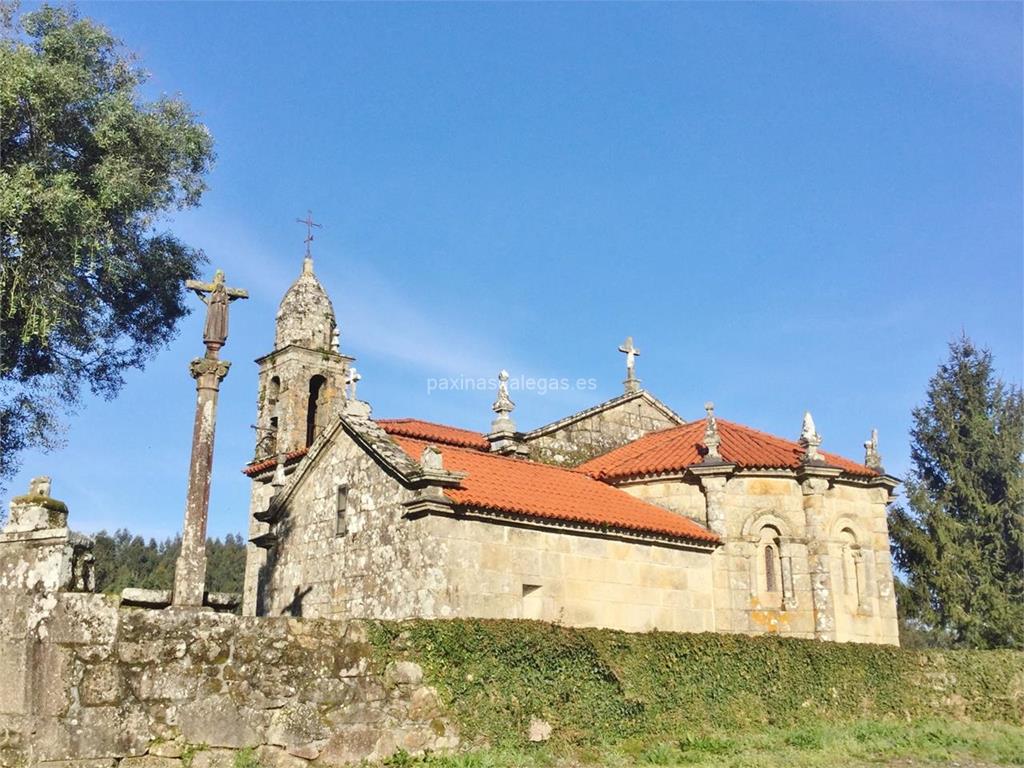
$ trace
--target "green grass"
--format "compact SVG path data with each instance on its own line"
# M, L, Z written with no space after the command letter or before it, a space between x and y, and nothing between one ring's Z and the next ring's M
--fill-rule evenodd
M583 746L554 742L528 747L481 750L457 755L414 758L400 753L385 764L393 768L428 766L432 768L638 768L649 766L712 766L726 768L775 768L782 765L797 768L836 768L907 765L909 759L916 768L927 766L1024 766L1024 727L1000 723L978 723L931 719L908 722L893 720L860 720L845 724L775 728L760 727L742 731L703 731L648 739L633 737L613 743Z

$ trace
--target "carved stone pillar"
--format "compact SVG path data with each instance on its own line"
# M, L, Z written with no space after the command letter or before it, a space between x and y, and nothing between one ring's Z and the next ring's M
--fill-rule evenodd
M794 543L791 538L785 537L780 540L780 555L782 574L781 573L783 596L782 606L784 610L795 610L798 606L798 601L796 595L793 571L793 551Z
M698 477L706 501L706 525L708 529L724 539L726 535L726 516L725 503L727 480L734 470L735 465L722 462L699 464L691 467L690 471Z
M824 505L824 496L830 485L830 480L840 473L840 469L821 465L805 464L800 470L798 476L802 491L812 598L816 639L835 640L835 598L832 582L828 532L825 528L826 520Z
M203 606L206 565L205 549L218 394L220 383L227 375L231 363L212 357L194 359L190 366L190 373L196 381L197 395L185 516L181 549L176 565L174 585L173 604L179 607L199 607Z

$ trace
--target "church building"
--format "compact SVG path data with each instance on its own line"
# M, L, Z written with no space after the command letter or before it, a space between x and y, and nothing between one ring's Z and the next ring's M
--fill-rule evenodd
M703 416L688 421L643 388L635 374L636 347L626 340L627 374L622 395L531 431L517 429L504 370L499 376L494 418L487 433L410 418L373 419L370 405L356 395L359 378L351 357L341 353L335 312L307 254L301 273L279 304L273 350L260 359L256 453L244 472L253 482L243 611L249 615L289 615L331 618L519 618L632 631L767 633L826 640L899 644L886 509L898 481L884 472L873 433L863 463L823 451L811 414L805 414L798 440L783 439L718 417L709 402Z

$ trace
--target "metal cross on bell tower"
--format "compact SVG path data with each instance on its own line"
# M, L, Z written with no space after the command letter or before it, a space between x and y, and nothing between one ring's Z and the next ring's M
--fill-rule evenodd
M296 222L305 225L307 229L307 235L304 241L306 246L305 259L311 259L311 244L314 239L313 232L313 227L322 228L323 225L314 221L310 210L307 210L307 217L303 219L296 218Z

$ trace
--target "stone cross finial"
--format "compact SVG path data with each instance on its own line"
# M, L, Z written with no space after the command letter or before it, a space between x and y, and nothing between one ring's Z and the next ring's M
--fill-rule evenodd
M492 432L515 432L515 425L510 416L515 407L514 403L510 398L508 389L509 373L503 369L498 373L498 393L492 409L497 415L492 424Z
M817 433L813 418L809 411L805 411L802 424L801 434L798 442L804 449L804 453L803 462L810 462L821 461L821 457L818 451L818 447L822 444L822 437Z
M31 479L29 484L28 495L33 496L49 497L51 490L51 478L47 476L40 476Z
M420 459L420 463L425 470L435 471L439 471L443 470L443 457L441 451L435 446L431 444L424 447Z
M349 370L345 383L345 396L347 400L357 400L357 384L362 379L361 375L353 365Z
M719 450L721 439L718 431L717 422L714 415L714 402L708 401L704 406L706 413L706 425L704 435L704 443L707 449L707 453L704 459L705 462L712 461L721 461L722 457Z
M878 433L877 429L872 429L870 439L864 443L865 453L865 459L864 464L869 468L879 472L883 472L882 459L878 451Z
M618 349L626 355L626 359L627 377L624 382L625 390L627 394L639 391L640 380L636 378L635 371L635 357L639 355L640 351L634 345L632 337L630 335Z

